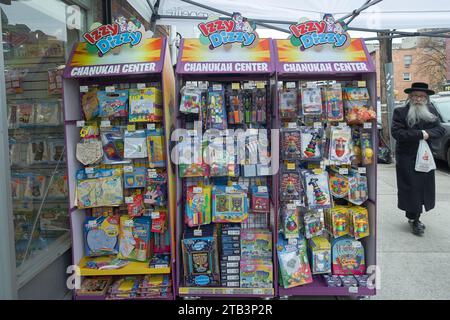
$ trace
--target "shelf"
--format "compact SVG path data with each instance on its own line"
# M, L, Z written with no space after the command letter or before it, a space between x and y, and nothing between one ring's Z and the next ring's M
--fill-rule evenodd
M108 299L104 296L86 295L75 295L74 299L77 300L98 300L96 301L103 300L113 301L126 300L172 300L174 299L172 294L169 294L165 297L151 297L153 298L145 297L140 297L125 299Z
M92 269L84 267L80 267L80 276L92 276L127 275L136 275L159 274L169 274L171 271L170 267L162 268L149 268L148 263L144 262L131 262L122 268L110 270L104 270ZM78 265L81 266L85 266L87 261L93 259L96 261L100 261L105 260L110 258L106 257L91 258L83 257Z
M239 288L217 287L179 287L178 292L180 296L191 296L214 297L254 297L252 298L261 297L274 297L274 288Z
M326 283L323 279L316 279L313 283L301 286L285 289L281 287L279 289L279 296L371 296L376 294L376 290L365 287L328 287Z

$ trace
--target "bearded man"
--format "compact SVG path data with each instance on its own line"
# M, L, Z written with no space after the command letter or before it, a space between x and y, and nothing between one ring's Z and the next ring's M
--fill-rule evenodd
M440 124L439 116L434 106L430 103L429 96L435 93L429 89L426 83L417 82L412 84L411 88L404 89L404 92L408 94L408 99L405 105L394 109L391 132L396 142L396 169L398 193L398 208L406 212L406 216L410 225L412 233L416 235L423 235L426 226L419 220L422 213L423 206L427 212L435 207L435 175L434 170L427 173L415 171L415 167L416 157L420 140L425 139L430 145L430 140L440 138L445 134L445 130Z

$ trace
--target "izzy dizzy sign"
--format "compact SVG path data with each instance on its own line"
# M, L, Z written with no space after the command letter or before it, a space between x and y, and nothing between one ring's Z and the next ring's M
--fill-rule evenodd
M211 50L217 48L223 45L235 43L240 43L244 46L249 46L253 44L258 37L256 33L248 20L242 17L240 13L233 13L231 20L222 20L218 19L204 23L200 23L198 26L201 32L201 38L204 37L208 40Z
M346 27L344 22L338 21L336 22L331 14L325 14L321 21L308 21L293 25L290 26L291 36L291 43L295 46L299 46L302 50L310 48L314 46L326 44L330 44L337 48L344 47L348 42L349 44L350 37L346 31Z
M84 39L90 44L96 46L98 50L100 55L103 55L115 48L123 45L130 44L130 46L134 46L140 43L142 38L142 34L140 31L136 31L137 28L131 23L128 28L124 28L120 26L116 23L112 24L102 25L83 35Z

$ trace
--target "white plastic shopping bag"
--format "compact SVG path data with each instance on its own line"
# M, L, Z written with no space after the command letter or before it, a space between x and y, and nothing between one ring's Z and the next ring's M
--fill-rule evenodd
M428 144L425 140L421 139L419 145L417 155L416 157L415 170L419 172L428 172L432 170L435 170L436 168L435 162L431 151Z

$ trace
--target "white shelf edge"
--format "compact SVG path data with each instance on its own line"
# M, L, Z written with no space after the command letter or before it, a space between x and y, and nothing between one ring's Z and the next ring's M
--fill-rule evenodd
M25 285L55 261L59 257L65 253L71 246L70 236L69 232L54 241L47 249L47 250L29 260L17 267L17 285L18 289L22 288Z

